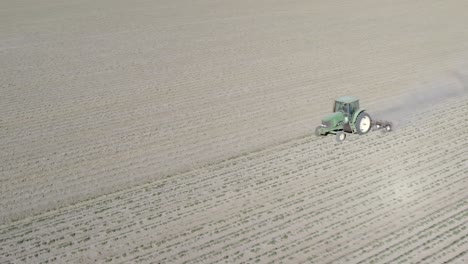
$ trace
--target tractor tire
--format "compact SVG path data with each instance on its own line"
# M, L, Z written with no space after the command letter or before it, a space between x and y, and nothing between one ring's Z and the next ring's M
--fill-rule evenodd
M388 124L384 127L384 131L387 132L393 131L392 130L392 128L390 124Z
M342 142L346 139L346 133L342 131L338 131L336 134L336 141L341 143Z
M372 122L371 118L368 113L363 112L358 115L355 125L356 131L359 135L367 134L371 129L372 127Z
M317 126L319 127L316 127L315 131L315 135L318 136L322 136L322 133L321 135L320 130L321 126Z

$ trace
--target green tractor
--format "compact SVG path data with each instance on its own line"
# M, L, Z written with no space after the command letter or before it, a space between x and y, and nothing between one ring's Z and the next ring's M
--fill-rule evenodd
M335 134L337 142L343 142L346 138L347 133L352 133L361 135L366 134L370 131L372 127L377 129L384 128L384 131L391 131L391 123L384 121L377 121L373 122L369 114L365 112L365 109L359 109L359 101L357 98L349 96L344 96L335 100L333 111L334 113L322 119L322 124L316 128L315 133L318 136L330 134Z

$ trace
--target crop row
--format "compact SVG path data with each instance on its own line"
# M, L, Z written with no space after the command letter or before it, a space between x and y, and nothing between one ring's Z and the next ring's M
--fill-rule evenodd
M165 177L147 184L80 203L76 205L4 225L0 229L0 257L5 260L34 262L53 261L84 261L98 259L119 262L156 260L160 262L185 261L200 263L227 261L306 261L311 260L336 261L340 260L387 261L412 258L423 251L421 245L431 244L435 250L445 251L453 249L450 245L463 245L465 240L460 222L466 221L466 175L466 154L467 142L447 139L456 138L460 131L444 129L455 122L461 122L464 115L458 115L452 119L442 119L448 113L467 111L463 100L454 100L452 109L441 107L433 110L432 117L440 122L428 121L423 118L413 126L401 128L392 134L373 133L366 136L354 137L343 144L336 144L332 138L306 137L184 173ZM417 132L432 126L431 132L421 136ZM457 257L461 252L458 246L448 256ZM405 237L400 234L406 228L413 228ZM434 255L427 254L427 259L438 258ZM444 236L447 231L457 234ZM443 221L449 221L450 225L444 226ZM425 228L434 224L434 230Z

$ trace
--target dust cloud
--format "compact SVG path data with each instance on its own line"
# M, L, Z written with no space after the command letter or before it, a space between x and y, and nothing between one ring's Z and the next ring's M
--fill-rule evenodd
M418 87L407 90L398 98L391 100L389 106L383 108L375 112L374 119L392 121L397 126L403 126L412 120L413 114L420 112L445 101L456 97L468 95L468 67L448 72L444 77L440 78L436 81L422 84Z

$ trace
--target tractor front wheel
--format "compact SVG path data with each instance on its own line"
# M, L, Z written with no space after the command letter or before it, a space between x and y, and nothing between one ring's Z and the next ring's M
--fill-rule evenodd
M356 132L361 135L365 134L369 132L371 128L371 125L372 121L368 113L363 112L359 114L356 120L355 126L356 128Z
M343 142L346 138L346 134L342 131L338 131L336 134L336 141L339 142Z
M320 131L321 130L321 126L317 126L319 127L316 127L315 131L315 135L317 136L321 136L322 135Z

